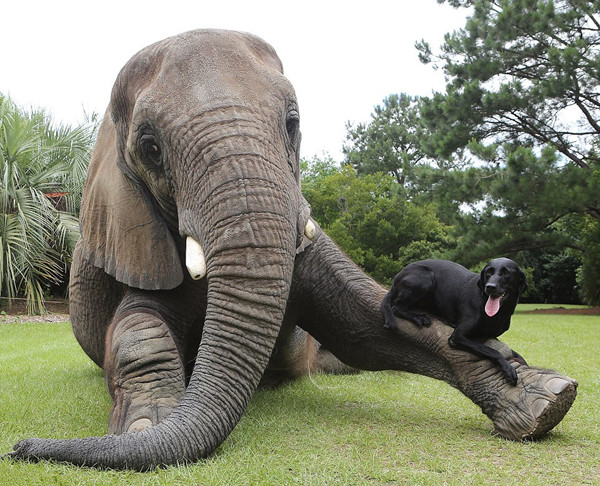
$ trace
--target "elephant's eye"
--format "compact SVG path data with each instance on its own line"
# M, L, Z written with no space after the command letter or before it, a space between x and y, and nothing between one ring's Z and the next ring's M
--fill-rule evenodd
M142 157L147 161L156 165L160 165L162 156L162 151L158 142L154 136L146 134L141 137L139 143Z
M297 108L294 106L288 110L286 122L286 128L291 144L295 146L297 144L299 135L299 116Z

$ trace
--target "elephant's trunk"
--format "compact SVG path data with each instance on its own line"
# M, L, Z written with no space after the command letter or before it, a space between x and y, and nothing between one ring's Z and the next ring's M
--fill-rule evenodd
M248 168L249 163L267 165L264 157L248 160L247 156L243 163L225 168L230 180L224 180L218 169L203 175L218 183L197 206L183 210L180 214L180 230L200 243L206 256L206 277L208 281L208 302L202 338L193 373L181 403L162 423L139 432L115 436L68 440L50 440L30 439L17 444L14 455L47 458L83 465L144 470L160 465L190 462L208 455L228 436L239 420L255 390L267 364L281 325L290 289L297 240L300 193L290 174L275 184L267 175L273 168ZM242 175L248 172L254 174L252 180ZM282 180L292 185L283 188Z

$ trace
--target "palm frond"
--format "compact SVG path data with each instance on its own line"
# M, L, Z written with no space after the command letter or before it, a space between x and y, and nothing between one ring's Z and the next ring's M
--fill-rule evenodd
M54 126L50 117L42 110L27 112L20 110L11 100L0 95L0 292L10 299L19 296L27 297L29 312L43 312L44 292L50 282L56 282L63 278L79 234L77 219L83 186L97 125L89 123L73 128L66 126ZM65 195L63 200L49 194Z

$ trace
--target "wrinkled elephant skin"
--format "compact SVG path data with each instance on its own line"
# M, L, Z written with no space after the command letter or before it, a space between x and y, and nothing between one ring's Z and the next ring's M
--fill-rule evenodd
M112 403L108 436L66 440L29 439L19 442L10 456L19 459L48 459L107 468L147 470L160 465L190 463L210 454L234 428L258 385L271 386L310 372L396 369L443 379L477 403L493 422L499 435L513 439L542 436L560 421L575 398L577 382L552 371L530 368L513 359L519 380L516 387L508 386L493 363L447 346L450 328L436 321L424 330L398 319L396 334L385 331L379 305L386 291L351 263L310 218L310 209L299 189L299 112L294 91L273 48L255 36L227 31L199 30L172 37L143 49L128 62L116 80L91 160L81 210L81 235L73 259L70 289L71 315L75 336L89 357L104 369ZM512 351L497 341L486 343L513 358Z

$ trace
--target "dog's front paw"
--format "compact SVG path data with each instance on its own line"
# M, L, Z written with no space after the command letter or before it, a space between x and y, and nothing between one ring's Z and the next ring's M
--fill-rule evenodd
M507 362L506 363L502 363L502 370L507 381L511 386L516 386L518 381L517 374L516 370Z
M392 330L396 329L396 323L394 322L390 322L390 321L386 319L383 326L385 330Z
M418 327L420 328L425 327L429 327L431 324L431 319L425 314L415 314L414 316L413 323Z

